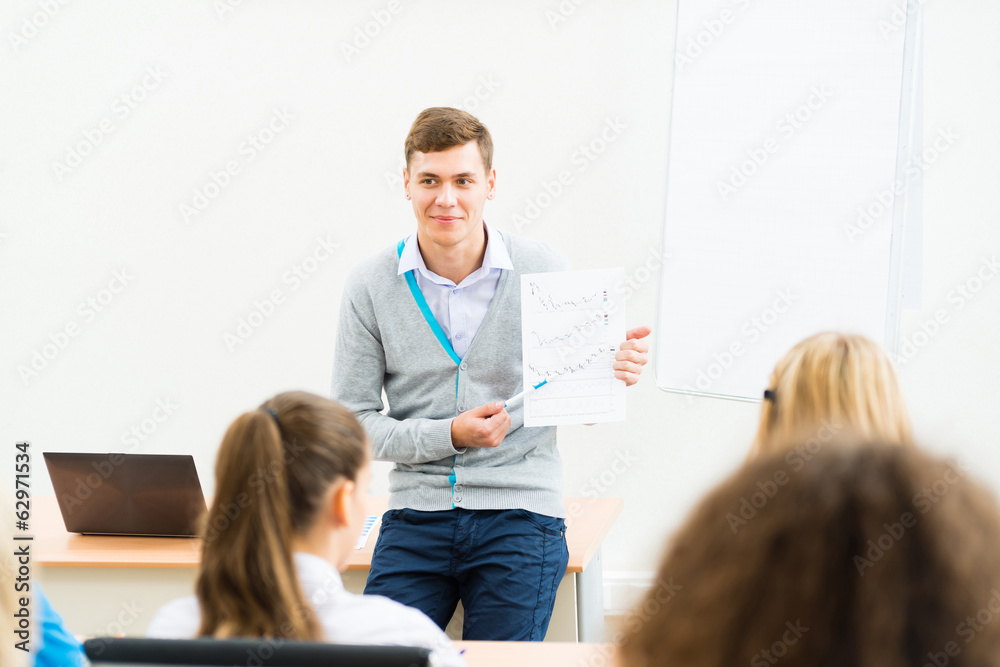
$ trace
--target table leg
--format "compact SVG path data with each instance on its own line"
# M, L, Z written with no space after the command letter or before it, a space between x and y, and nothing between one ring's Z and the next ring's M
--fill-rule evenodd
M579 642L594 643L607 641L604 635L603 567L603 558L602 551L599 547L590 563L583 572L575 574L576 584L577 625L579 632Z

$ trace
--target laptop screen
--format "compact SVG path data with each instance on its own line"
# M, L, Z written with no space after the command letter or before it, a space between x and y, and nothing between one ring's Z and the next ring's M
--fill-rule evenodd
M106 453L47 453L43 454L67 531L82 533L126 535L177 536L193 536L197 534L199 519L207 508L192 456Z

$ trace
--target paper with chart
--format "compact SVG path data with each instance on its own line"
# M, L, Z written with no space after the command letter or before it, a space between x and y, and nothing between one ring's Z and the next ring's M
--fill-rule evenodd
M355 543L354 550L360 550L365 548L369 536L374 527L375 524L378 519L378 516L370 515L366 517L366 518L361 531Z
M614 287L624 284L624 270L616 269L571 271L521 275L521 294L523 365L523 386L526 391L546 379L545 385L524 395L525 427L619 421L625 419L625 382L614 378L612 364L619 345L625 338L625 307Z

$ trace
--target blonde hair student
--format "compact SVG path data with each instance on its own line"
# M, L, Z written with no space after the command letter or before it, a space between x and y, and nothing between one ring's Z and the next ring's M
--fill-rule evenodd
M173 601L161 609L150 624L147 636L168 638L213 637L268 637L356 644L389 644L432 648L440 664L463 665L463 661L442 631L422 613L382 597L353 595L345 590L340 576L367 515L366 498L370 474L368 437L352 413L334 401L306 392L286 392L267 400L258 408L239 416L228 429L217 453L215 494L203 524L201 562L194 596Z
M773 451L774 443L786 441L793 435L820 428L826 421L836 429L848 427L860 437L895 443L908 443L912 441L912 429L894 368L889 358L877 344L862 336L825 332L807 338L792 348L773 370L761 409L758 430L751 451L751 457Z
M657 574L656 583L626 622L618 663L635 667L683 666L692 667L850 665L860 667L899 667L929 664L957 667L998 664L1000 652L1000 559L1000 511L992 494L970 479L966 469L909 447L831 441L794 473L779 452L750 461L702 500L673 539ZM741 504L775 479L779 470L785 473L772 498L741 515Z

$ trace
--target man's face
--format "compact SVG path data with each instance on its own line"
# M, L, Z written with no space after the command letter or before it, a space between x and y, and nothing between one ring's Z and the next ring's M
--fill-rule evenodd
M412 157L408 169L404 171L404 187L411 200L418 225L418 238L422 249L428 249L428 244L449 248L476 241L481 238L478 231L482 229L482 215L485 202L492 195L495 185L495 170L485 173L481 154L475 141L439 152L427 153L416 152Z

